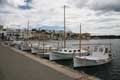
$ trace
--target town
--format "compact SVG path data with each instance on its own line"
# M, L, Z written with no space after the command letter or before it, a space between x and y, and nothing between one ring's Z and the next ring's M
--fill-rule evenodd
M43 39L50 40L63 40L64 36L64 31L62 30L52 30L38 29L30 29L28 30L27 28L23 29L19 29L9 28L3 28L3 26L1 26L0 31L1 38L3 36L5 37L3 38L9 40L18 39L16 40L21 39L28 39L28 38L32 40L36 40L40 38L41 38L42 41L43 37L45 38ZM79 34L81 33L74 33L71 31L67 31L66 34L66 39L69 40L78 40L79 38ZM90 39L90 33L82 33L81 36L81 38L86 40Z

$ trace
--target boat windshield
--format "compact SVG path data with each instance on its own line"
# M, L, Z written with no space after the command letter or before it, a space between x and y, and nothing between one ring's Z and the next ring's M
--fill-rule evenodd
M108 53L109 52L107 47L106 49L105 47L105 53Z
M99 52L103 52L103 48L99 48Z
M96 46L94 49L94 52L97 52L98 48Z

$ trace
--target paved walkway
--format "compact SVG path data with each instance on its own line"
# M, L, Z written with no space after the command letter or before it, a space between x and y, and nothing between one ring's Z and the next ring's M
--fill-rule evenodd
M0 43L0 80L74 80L69 77L65 75L50 68L44 65L30 59L24 56L23 56L12 50L11 49L1 45Z

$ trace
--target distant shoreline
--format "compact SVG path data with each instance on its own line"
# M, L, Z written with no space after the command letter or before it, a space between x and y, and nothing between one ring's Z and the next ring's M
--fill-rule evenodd
M116 36L118 35L101 35L99 36L90 36L91 39L120 39L120 35Z

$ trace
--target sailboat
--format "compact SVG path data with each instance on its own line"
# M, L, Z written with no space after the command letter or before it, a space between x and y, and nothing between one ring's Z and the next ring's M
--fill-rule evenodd
M20 47L21 50L24 51L30 51L31 49L31 45L29 41L29 21L28 19L28 23L27 27L28 25L27 32L27 39L25 39L25 40L21 42Z
M39 40L38 38L39 41L33 44L32 43L31 49L31 53L35 54L40 52L40 48L42 45L40 43L40 34L39 36ZM40 27L39 30L40 32Z
M52 52L53 53L50 53L49 59L52 60L62 60L69 59L73 59L73 57L76 53L77 54L81 53L83 55L87 55L88 53L89 52L83 49L77 48L66 48L66 22L65 11L65 7L66 7L64 4L64 47Z
M44 44L44 41L43 44L40 44L40 43L35 43L35 44L32 44L32 46L31 46L31 53L36 53L36 54L46 54L46 52L48 52L57 49L53 45ZM47 54L49 54L47 53Z
M41 43L40 40L40 36L39 38L39 42L35 44L32 44L31 51L31 53L35 53L39 55L39 54L43 54L44 56L42 57L49 57L49 52L55 50L56 49L53 45L45 44L45 35L43 33L41 37L42 39ZM39 30L40 30L40 29L39 28Z

